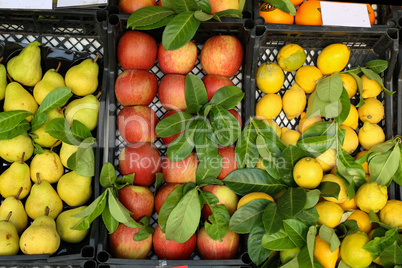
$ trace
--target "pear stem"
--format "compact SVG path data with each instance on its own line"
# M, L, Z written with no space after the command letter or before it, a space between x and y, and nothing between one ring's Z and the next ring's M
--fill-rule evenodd
M100 90L96 96L97 99L99 99L99 98L102 94L102 92Z
M8 72L7 75L7 76L10 81L10 82L14 82L12 78L9 74Z
M95 58L95 59L92 60L93 63L96 63L97 59L98 60L100 56L98 53Z
M17 199L19 199L19 197L23 189L23 187L20 187L19 191L18 192L15 197Z
M25 152L23 152L20 162L22 165L24 162L24 160Z
M12 215L12 211L10 211L7 216L5 220L7 222L9 222L9 218L10 219Z
M3 60L3 57L0 57L0 64Z
M36 174L37 180L37 184L41 184L42 180L41 182L40 176L38 171Z
M59 140L56 140L52 145L50 149L51 153L52 152L54 147L57 143Z
M55 70L56 74L58 72L61 66L61 62L59 60L57 68Z
M48 216L50 211L49 207L47 206L46 205L45 212L45 216Z
M61 108L58 110L62 113L66 108L66 106L65 106Z

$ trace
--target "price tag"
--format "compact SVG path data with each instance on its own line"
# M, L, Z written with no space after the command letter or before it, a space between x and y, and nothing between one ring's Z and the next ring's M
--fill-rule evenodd
M107 5L108 1L106 0L57 0L57 7L67 7L82 6L103 5Z
M52 0L33 0L35 1L29 0L11 0L13 1L7 0L0 0L0 7L3 9L38 9L43 10L48 9L52 9Z
M325 2L320 2L321 6L322 21L324 26L338 26L361 27L371 27L368 13L366 4L344 3L327 2L323 1Z

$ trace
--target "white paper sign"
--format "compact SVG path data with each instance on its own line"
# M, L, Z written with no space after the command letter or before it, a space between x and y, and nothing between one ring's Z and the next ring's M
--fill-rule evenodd
M366 4L341 3L329 2L320 2L321 6L321 10L323 25L328 26L339 26L362 27L371 27L368 13Z
M68 7L81 6L100 5L107 5L108 1L106 0L58 0L57 3L57 7Z
M52 9L52 0L0 0L0 7L3 9L39 9L43 10L46 9Z

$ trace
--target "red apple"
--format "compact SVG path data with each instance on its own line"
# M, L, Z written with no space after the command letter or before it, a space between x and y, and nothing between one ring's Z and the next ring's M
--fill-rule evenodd
M162 160L160 154L158 150L155 146L150 143L133 143L126 146L121 152L119 156L119 168L122 175L126 175L130 174L135 173L134 182L135 185L148 186L152 185L155 181L156 177L156 173L161 172L161 166Z
M202 187L203 192L204 190L213 194L217 197L219 201L217 204L224 204L228 210L230 215L232 215L236 210L238 201L238 197L231 189L224 185L208 185L204 187ZM202 215L205 220L208 220L208 217L213 214L212 213L210 208L209 205L205 204L202 209Z
M183 160L177 162L169 160L167 155L163 160L162 167L162 172L166 183L181 183L196 182L196 173L198 165L198 159L196 155L192 152L190 155Z
M181 131L183 132L180 132L169 137L161 138L163 142L166 145L164 146L169 146L169 144L181 134L185 131ZM168 111L162 118L163 119L169 117L169 116L178 112L177 110L170 110L172 111Z
M162 43L159 45L158 54L158 61L161 71L166 74L174 73L175 74L181 74L185 75L191 71L194 67L197 59L197 47L192 40L182 47L176 50L165 50Z
M211 7L211 14L222 11L230 9L235 9L239 10L239 1L237 0L209 0Z
M155 128L158 122L158 118L156 114L150 107L146 106L126 106L118 113L117 122L118 129L122 137L125 141L129 143L142 142L153 142L157 136L155 132Z
M231 79L227 77L215 75L207 75L202 78L202 80L206 88L207 93L209 102L212 98L212 97L217 91L223 87L228 86L235 86Z
M150 35L146 33L138 31L126 31L121 37L118 43L117 52L118 61L123 69L140 69L147 70L151 69L155 62L157 55L157 44L154 38Z
M163 0L159 0L158 2L158 6L163 6L162 1Z
M202 258L202 259L206 259L210 260L215 259L233 259L237 252L239 245L239 234L229 230L226 236L222 240L224 241L214 240L209 237L205 230L205 227L202 227L199 232L197 236L197 248Z
M238 121L240 125L241 129L242 127L242 119L239 113L234 109L229 109L231 110L228 110Z
M115 92L116 98L121 105L123 106L144 105L148 106L152 101L157 93L158 83L157 77L152 73L148 71L142 70L130 69L122 72L117 78L115 84Z
M189 259L195 248L196 244L196 234L193 234L187 241L183 243L179 243L173 240L167 240L159 225L158 224L153 235L153 246L155 253L158 257L158 259L163 260L184 260Z
M232 144L232 146L228 146L222 147L224 146L219 146L218 151L218 155L219 153L222 157L222 169L220 173L217 178L221 180L225 178L229 173L236 169L237 169L237 162L235 156L235 148Z
M241 43L238 38L230 35L217 35L208 39L205 43L201 51L200 63L205 73L208 74L218 75L227 77L231 77L235 75L241 66L243 61L243 48Z
M116 231L109 235L109 246L111 250L112 255L116 258L135 259L145 259L148 255L152 247L152 236L150 233L147 238L141 241L135 241L133 238L135 234L139 232L140 228L132 228L120 223Z
M144 7L151 6L156 6L156 1L154 0L119 0L119 4L118 5L121 12L122 13L132 13L137 10Z
M185 80L186 76L179 74L167 74L161 79L159 87L158 92L159 99L162 105L165 110L183 110L187 109L187 106L185 98Z
M157 191L157 193L155 197L155 210L158 215L163 204L166 199L175 188L179 185L181 185L178 183L168 183L164 185Z
M152 191L148 188L143 186L133 185L126 185L118 191L118 197L120 201L129 211L133 213L131 216L134 220L138 222L142 218L145 216L151 217L153 212L154 204L154 197Z

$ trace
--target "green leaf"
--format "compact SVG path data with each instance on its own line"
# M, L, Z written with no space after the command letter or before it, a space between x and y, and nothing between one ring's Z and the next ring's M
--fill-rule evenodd
M243 168L246 166L249 168L254 168L259 158L259 153L257 147L255 146L257 135L253 126L248 124L243 130L236 145L235 151L236 161L238 165L238 168Z
M141 241L149 237L149 235L154 233L154 229L150 226L147 226L140 228L139 232L137 232L134 236L134 241Z
M341 113L342 111L342 107L341 102L338 98L338 100L331 102L326 102L324 108L323 107L320 111L320 113L323 117L330 118L334 118L338 117Z
M208 13L206 13L202 11L198 10L199 11L195 11L194 16L196 19L203 22L203 21L207 21L213 18L215 16Z
M199 197L197 189L192 189L184 195L182 199L178 203L176 207L172 210L168 219L166 223L166 231L165 235L167 240L173 240L179 243L184 243L194 234L198 227L201 214L201 206Z
M118 199L112 192L111 187L106 190L109 192L108 197L108 204L110 212L113 218L122 223L128 222L132 219L130 215L132 214L128 209L124 207Z
M95 141L95 138L87 138L80 144L76 152L73 153L68 160L67 163L70 169L74 170L78 175L86 177L90 177L94 176L95 163L95 159L93 149L93 145Z
M319 216L319 215L315 207L312 207L308 209L304 209L294 216L297 218L297 219L308 224L309 225L316 224L318 220Z
M73 94L71 93L71 89L67 87L62 87L51 91L46 96L43 100L36 113L38 114L41 113L48 113L48 112L57 108L61 106L67 102Z
M34 154L43 154L44 152L43 148L39 145L35 143L33 143L34 149Z
M308 209L313 207L318 203L320 196L320 190L316 189L312 189L314 190L308 190L306 193L306 203L303 209Z
M109 234L110 234L116 231L119 225L119 222L115 219L113 218L111 214L108 206L105 206L105 207L102 213L102 219L104 224L107 229Z
M401 265L402 263L402 250L396 241L392 244L392 245L386 248L383 252L380 257L380 261L382 265L386 268L390 267L395 267L395 265Z
M262 238L262 246L267 249L272 250L277 250L279 251L291 249L295 248L296 246L289 237L284 230L281 230L275 233L271 234L269 234L265 233Z
M201 79L197 76L192 74L188 74L185 79L185 98L187 106L188 107L186 111L187 113L194 114L198 113L203 106L208 102L208 98L206 89Z
M165 0L167 1L163 1L163 5L167 7L171 8L177 13L181 13L187 11L194 11L198 10L198 6L196 2L192 0Z
M365 67L369 68L375 72L379 74L386 70L388 67L388 61L379 59L375 60L372 60L366 63L365 66Z
M244 195L253 192L264 192L272 196L278 193L283 190L287 186L280 182L276 180L269 176L267 172L256 168L247 168L245 169L237 169L228 174L223 180L226 186L228 187L237 194Z
M214 240L224 241L222 239L225 237L229 229L229 227L230 215L228 210L224 204L216 205L218 204L210 204L209 206L211 210L212 214L208 217L209 222L207 221L204 222L206 233Z
M170 17L171 18L175 13L175 12L166 7L156 6L149 6L142 8L135 11L131 14L127 21L127 28L130 28L135 29L142 26L156 25L159 22L165 19Z
M366 75L368 79L377 81L381 86L386 94L391 95L393 95L395 92L396 91L392 92L385 88L382 80L380 76L374 71L370 69L363 67L361 69L364 74L365 75Z
M291 145L290 145L282 152L281 157L282 160L279 166L279 162L278 164L278 168L280 175L281 179L286 185L291 186L296 186L296 185L293 178L293 168L297 161L304 157L308 156L306 151L298 147Z
M188 130L183 133L173 141L170 144L167 150L167 155L170 161L180 161L188 157L193 150L194 146L194 133L196 132L197 128L197 124L193 124L195 125L190 126Z
M301 248L305 245L307 241L306 238L308 230L308 226L306 225L302 222L296 219L284 219L283 222L284 229L287 234L292 242L299 248Z
M334 182L328 181L324 181L322 182L321 182L318 188L320 190L321 194L321 196L326 197L332 197L337 199L339 195L340 189L340 188L339 184Z
M377 153L369 162L369 170L370 176L369 181L374 181L382 185L389 185L400 164L400 149L397 143L392 150L385 153Z
M278 169L276 159L272 158L270 160L264 159L261 160L266 172L273 178L277 180L281 180Z
M372 238L372 240L367 243L363 248L372 254L373 258L374 259L380 256L385 250L391 246L396 242L398 242L399 237L398 232L398 228L392 228L394 229L387 230L384 235L383 237L378 237ZM393 263L396 264L398 263Z
M303 139L299 139L298 143L297 141L297 146L307 151L313 155L319 155L323 153L329 149L332 145L334 142L336 137L334 136L325 135L325 136L308 137Z
M158 223L161 228L162 232L166 233L166 223L172 211L176 206L179 202L180 200L183 196L183 192L184 184L180 184L173 190L165 200L160 210L158 217Z
M285 192L277 201L278 208L281 212L284 215L290 218L292 218L293 217L303 209L306 203L307 198L307 194L303 188L299 188L289 187Z
M318 260L314 258L315 259L311 260L310 255L309 248L306 246L300 250L300 251L297 256L297 262L300 268L324 268Z
M227 110L235 108L243 98L245 94L244 93L239 87L235 86L225 86L218 90L213 96L209 104L213 104L218 105Z
M268 204L273 202L266 199L256 199L249 202L237 209L230 219L229 229L237 233L242 234L250 232L255 222L261 222L264 211Z
M199 195L200 199L201 206L205 205L205 204L209 205L218 203L219 201L218 197L214 196L216 195L212 193L207 191L201 190Z
M274 156L279 156L282 152L280 148L271 140L267 138L267 137L260 134L259 133L256 139L256 145L260 155L262 159L264 159L269 161L278 158Z
M251 122L258 134L262 135L264 138L268 146L270 151L279 154L286 148L288 148L282 142L276 132L272 127L265 123L258 120L253 119Z
M204 12L205 13L210 14L211 12L211 6L209 0L199 0L197 1L198 9Z
M166 26L173 17L175 17L175 14L172 14L152 24L144 26L137 26L136 25L135 30L151 30L159 28Z
M357 87L359 92L360 98L359 102L355 107L357 108L363 105L364 105L364 100L362 96L363 88L362 80L361 79L357 74L353 73L349 73L355 80L357 84Z
M340 98L341 107L341 113L335 119L336 121L339 125L343 123L347 118L349 114L351 106L349 97L347 92L345 88L343 86L342 94Z
M42 127L47 122L48 118L47 114L43 113L36 113L31 122L31 133L34 132Z
M295 16L296 14L296 10L293 4L290 0L264 0L265 2L270 4L275 7L285 12L291 14L289 15Z
M224 185L224 184L221 180L213 178L206 178L199 182L198 186L201 187L209 185Z
M223 17L230 18L237 18L241 19L243 16L242 12L236 9L228 9L226 10L220 11L215 13L214 15L220 18L225 18Z
M207 158L203 160L200 161L197 168L196 179L196 180L198 184L202 181L207 178L217 178L220 173L222 169L222 157L223 156L219 155L213 158Z
M262 225L256 223L251 230L247 240L247 247L249 256L253 263L258 266L265 261L272 252L272 251L265 248L261 245L262 238L265 233L265 231Z
M307 107L306 114L306 118L309 119L318 115L320 115L321 110L322 110L325 108L326 102L321 101L317 96L317 92L316 90L310 94L309 101Z
M354 158L348 154L345 150L339 148L337 153L338 157L337 166L337 170L342 177L345 178L348 183L350 183L354 182L356 187L359 187L366 182L365 177L365 173L363 167L359 164L356 163Z
M21 110L16 110L14 111L0 112L0 133L8 132L15 128L16 127L29 116L33 114L29 112Z
M321 100L325 102L334 102L338 100L341 96L343 89L342 79L341 78L338 72L335 73L329 76L319 79L316 87L317 97Z
M313 264L313 268L314 266L314 258L313 256L315 248L315 238L317 234L317 228L314 224L313 226L310 226L307 235L307 249L310 260L310 263Z
M393 179L398 185L402 185L402 162L401 160L398 166L398 168L393 177ZM400 145L399 144L400 152L400 159L402 159L402 146Z
M303 132L304 133L300 136L299 140L301 140L305 139L309 137L323 136L327 135L328 136L332 136L336 135L336 130L337 126L334 121L326 121L322 122L319 122L313 125Z
M344 236L352 234L357 232L360 231L359 226L358 226L356 221L354 220L346 220L346 221L340 224L337 228L339 230L341 230L345 233L342 233L338 231L338 236L340 238L344 238ZM342 229L346 229L347 230L342 230Z
M17 126L15 126L12 130L3 132L0 133L0 140L8 140L16 137L27 132L31 126L30 127L30 123L26 120L24 118L24 120L20 122Z
M233 145L240 135L241 131L240 125L238 121L229 111L225 109L220 106L215 106L211 109L210 118L211 124L213 128L213 139L216 139L219 145L226 146Z
M200 161L204 159L214 158L218 156L218 145L214 142L211 141L209 137L213 136L212 135L212 128L208 119L206 118L203 120L197 120L197 130L194 135L194 140L196 148L197 156Z
M157 192L163 185L164 183L164 177L162 173L161 172L157 172L159 173L156 173L156 178L154 188L155 188L154 193L155 196Z
M171 116L165 118L158 122L155 129L156 135L163 138L165 137L169 137L175 134L185 130L189 127L189 124L193 121L193 117L190 113L182 112L181 111L170 115Z
M76 214L72 215L72 217L75 217L82 218L73 228L73 229L78 230L84 230L89 229L92 222L100 215L101 215L105 208L106 207L108 191L105 191L83 210L80 212Z
M88 138L92 138L93 136L91 132L89 130L84 124L77 120L73 120L71 131L72 134L75 139L81 142Z
M376 223L380 225L382 227L389 230L390 229L391 229L393 228L383 223L379 220L379 218L375 212L371 210L369 213L370 222L372 223Z
M277 203L271 202L266 207L263 214L262 220L265 231L265 232L269 234L278 232L282 227L282 222L285 218L285 217L278 209Z
M56 118L47 122L44 131L54 138L71 145L78 145L80 141L76 141L71 134L70 127L66 120L63 118Z
M163 32L162 38L162 42L163 46L166 50L175 50L180 48L190 41L194 36L201 22L194 17L194 12L187 11L179 14L172 18L166 26Z
M115 174L115 169L113 165L111 163L107 162L103 164L100 175L100 183L102 187L107 188L111 186L115 183L117 177Z
M323 225L320 227L319 234L320 238L329 244L331 252L334 252L340 245L340 241L337 235L336 234L334 229L330 228L325 225Z

